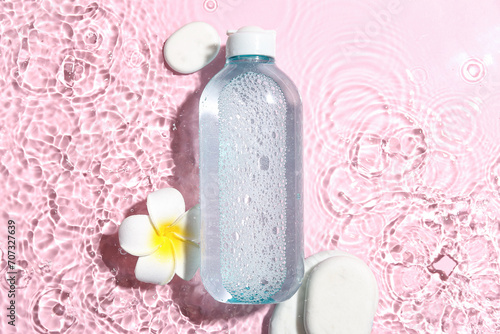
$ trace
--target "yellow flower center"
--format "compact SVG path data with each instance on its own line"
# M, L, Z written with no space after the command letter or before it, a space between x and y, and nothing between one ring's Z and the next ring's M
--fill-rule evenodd
M183 229L177 225L172 226L173 222L171 221L160 224L158 231L153 234L151 242L155 245L159 245L159 246L155 254L163 259L173 258L175 251L179 251L179 246L180 242L184 241L181 237L184 233Z

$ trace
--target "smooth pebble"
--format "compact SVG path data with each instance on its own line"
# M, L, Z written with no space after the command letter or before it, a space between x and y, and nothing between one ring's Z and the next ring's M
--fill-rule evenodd
M338 256L352 257L357 259L355 256L345 252L334 250L326 250L310 256L305 260L305 273L303 283L299 289L291 298L284 302L277 304L274 310L270 324L270 334L306 334L303 321L304 307L304 302L306 294L306 283L312 268L323 261L331 257Z
M378 289L375 277L369 267L362 260L349 256L336 256L325 260L312 269L307 284L304 318L305 329L308 334L370 334L378 302Z
M163 52L165 60L172 69L179 73L186 74L193 73L201 69L210 63L216 56L220 49L220 37L214 27L207 23L203 22L192 22L181 27L170 36L165 43Z

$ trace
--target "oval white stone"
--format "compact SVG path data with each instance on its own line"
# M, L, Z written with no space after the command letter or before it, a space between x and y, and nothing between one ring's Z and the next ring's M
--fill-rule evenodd
M321 262L331 257L338 256L344 256L356 258L355 256L345 252L334 250L326 250L310 256L305 260L305 273L303 283L297 292L288 300L276 305L272 317L270 324L270 334L306 334L303 318L304 310L304 304L306 293L306 283L311 269Z
M370 334L378 302L378 289L375 277L368 266L361 260L357 258L344 256L336 256L325 260L312 269L307 284L304 318L305 328L308 334Z
M164 48L164 57L169 66L175 71L183 74L187 74L195 72L201 69L212 61L218 53L220 48L220 37L214 27L204 22L192 22L181 27L171 35L165 43Z

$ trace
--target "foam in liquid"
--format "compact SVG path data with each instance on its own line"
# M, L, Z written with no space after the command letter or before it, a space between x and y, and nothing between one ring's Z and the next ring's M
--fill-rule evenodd
M247 72L233 79L223 90L219 98L220 158L219 163L220 219L222 284L228 292L242 302L257 302L267 300L280 290L286 276L285 254L286 250L286 170L285 166L286 142L286 102L282 91L273 80L261 73Z

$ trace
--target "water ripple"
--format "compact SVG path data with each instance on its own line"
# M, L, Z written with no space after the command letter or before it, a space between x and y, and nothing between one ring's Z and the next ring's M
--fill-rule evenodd
M38 291L33 297L30 304L33 311L31 315L31 320L36 331L40 333L52 332L65 333L72 331L72 328L76 327L78 323L76 316L72 310L72 293L67 289L59 287L54 287Z
M380 287L380 302L372 333L499 333L500 301L500 224L499 65L496 57L500 44L494 33L498 23L498 5L494 0L458 6L452 1L353 1L341 0L306 2L221 0L175 1L14 0L0 2L0 157L2 220L16 220L18 286L16 297L19 333L151 333L266 332L271 307L225 305L215 302L202 287L199 274L189 283L177 278L164 287L139 283L134 276L135 258L119 248L117 228L126 215L145 213L145 193L167 186L178 186L190 207L198 201L197 108L200 91L224 62L216 62L197 74L177 76L165 66L161 49L166 38L179 27L191 21L207 21L221 33L247 23L278 30L277 63L299 87L304 104L305 204L305 250L308 255L326 249L343 249L363 258L374 272ZM7 274L6 248L0 249L2 277ZM10 326L1 321L0 332L9 332ZM8 290L4 279L0 288Z
M432 100L428 102L429 125L431 130L433 141L438 148L453 154L463 154L472 150L482 141L482 132L477 125L477 121L482 111L480 106L477 101L466 96L456 94L449 92L443 92L433 96Z
M322 204L322 208L329 214L335 217L345 214L352 214L361 212L364 209L369 209L373 199L377 197L377 187L368 181L356 174L350 173L348 168L344 165L335 165L324 169L318 177L317 184L321 185L320 190L320 199Z

